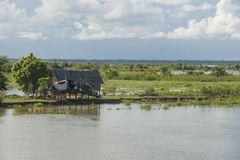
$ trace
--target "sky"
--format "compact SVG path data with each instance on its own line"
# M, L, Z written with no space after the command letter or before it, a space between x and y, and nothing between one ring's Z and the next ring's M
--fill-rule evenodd
M18 58L32 52L40 58L51 59L135 59L160 60L240 60L240 0L30 0L0 0L0 55L12 58Z

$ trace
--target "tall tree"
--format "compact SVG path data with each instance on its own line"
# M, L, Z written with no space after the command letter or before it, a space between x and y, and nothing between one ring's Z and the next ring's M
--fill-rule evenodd
M27 56L23 57L19 60L12 66L12 70L13 76L16 81L16 82L21 88L24 92L29 94L30 93L35 94L39 86L39 84L38 82L40 78L47 77L49 72L47 66L45 62L33 55L35 54L31 53Z

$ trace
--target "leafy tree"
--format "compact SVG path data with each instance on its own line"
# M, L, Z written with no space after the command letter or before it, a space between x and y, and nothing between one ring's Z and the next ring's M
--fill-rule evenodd
M7 63L8 65L8 61L6 57L1 57L0 55L0 91L3 91L7 89L7 79L4 75L4 72L6 71L5 67Z
M48 71L46 63L45 64L42 60L35 57L33 53L31 53L27 56L23 57L19 60L12 66L12 70L13 76L17 83L25 93L30 93L35 94L39 86L39 84L38 82L40 78L47 77L48 75Z
M0 56L0 69L1 73L3 71L5 71L6 67L7 63L8 65L8 61L7 57Z
M40 78L38 81L38 92L40 92L40 93L42 97L42 98L46 98L47 93L51 85L51 82L49 77L42 77L44 78Z
M7 89L7 85L6 82L7 84L7 79L1 72L0 75L0 91L3 91Z

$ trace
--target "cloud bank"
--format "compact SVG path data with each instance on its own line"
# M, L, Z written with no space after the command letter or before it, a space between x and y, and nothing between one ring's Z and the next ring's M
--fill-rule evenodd
M189 0L173 0L169 1L163 0L70 0L41 0L41 5L35 8L33 14L29 15L27 9L17 7L16 3L5 0L0 1L0 40L15 36L21 38L32 40L45 40L49 38L69 38L77 40L95 40L117 38L157 38L182 39L213 38L211 37L224 38L240 39L240 6L234 3L230 0L221 0L216 4L212 4L204 0L200 3L196 4ZM200 15L204 12L215 13L207 17L198 16L194 17L191 15ZM187 23L172 23L176 21L185 22Z

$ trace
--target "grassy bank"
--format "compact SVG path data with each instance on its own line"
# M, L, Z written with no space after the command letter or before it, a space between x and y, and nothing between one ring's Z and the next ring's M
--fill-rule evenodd
M240 91L240 82L198 82L194 81L190 82L180 81L143 81L121 80L106 80L103 86L103 90L102 103L107 102L106 103L110 100L119 100L119 102L126 103L124 102L131 103L133 100L137 103L141 103L147 101L150 103L166 103L170 105L182 106L187 105L240 105L239 95ZM57 101L53 100L30 99L24 96L7 96L3 99L3 103L12 103L16 104L32 102L33 103L53 103ZM202 96L207 99L199 100Z
M13 103L28 102L40 103L45 102L57 102L54 100L50 100L34 99L29 99L28 97L24 96L5 96L2 101L2 103Z

